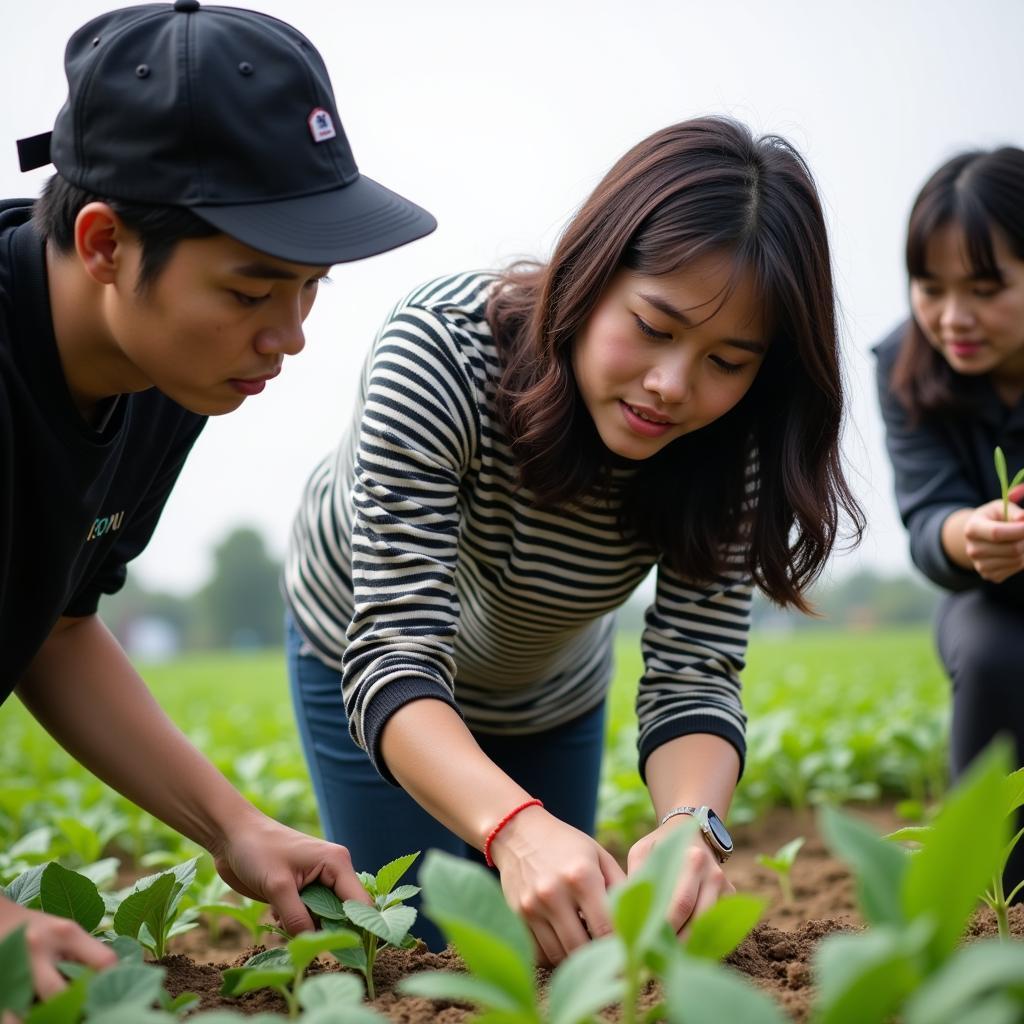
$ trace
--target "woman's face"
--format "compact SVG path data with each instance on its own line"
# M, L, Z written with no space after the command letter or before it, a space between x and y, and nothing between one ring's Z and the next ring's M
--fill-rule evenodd
M992 374L994 380L1014 388L1024 388L1024 262L1014 256L1003 233L996 229L992 230L993 252L1003 281L976 277L970 262L963 233L958 225L950 224L935 232L928 242L925 252L926 275L911 279L911 304L914 317L929 343L938 350L956 372L968 375Z
M726 302L720 303L731 275L731 260L711 255L670 274L649 277L623 268L615 274L576 338L572 352L572 365L579 391L605 446L616 455L633 460L647 459L679 437L708 425L734 407L749 389L763 361L768 344L751 275L744 275Z

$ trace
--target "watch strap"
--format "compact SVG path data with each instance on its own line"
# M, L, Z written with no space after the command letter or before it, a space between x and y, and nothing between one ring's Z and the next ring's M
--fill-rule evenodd
M663 815L660 820L659 825L663 825L673 817L679 815L698 816L701 808L694 806L678 806L670 810Z

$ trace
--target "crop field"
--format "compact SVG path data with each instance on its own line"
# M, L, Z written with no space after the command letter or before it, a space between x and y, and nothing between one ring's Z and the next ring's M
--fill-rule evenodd
M771 807L875 800L885 795L907 800L907 814L944 791L949 688L937 663L927 629L852 634L829 632L754 635L744 679L744 701L749 720L747 765L729 820L736 824L752 821ZM316 810L295 731L282 653L194 655L141 670L166 711L235 784L264 811L298 828L318 832ZM48 853L91 854L111 840L135 860L155 851L190 854L192 848L76 765L35 723L14 698L0 708L0 774L0 867ZM636 770L634 696L641 669L638 636L622 634L618 637L601 808L603 838L626 845L649 827L651 810Z

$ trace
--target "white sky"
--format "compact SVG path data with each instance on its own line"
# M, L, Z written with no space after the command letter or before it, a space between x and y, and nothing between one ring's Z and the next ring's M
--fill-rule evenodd
M280 555L305 478L347 421L358 367L378 325L394 301L423 280L446 272L497 265L516 255L546 255L570 214L619 155L646 134L674 121L718 111L791 139L809 161L827 206L841 303L851 411L846 447L853 485L869 516L869 534L859 551L836 560L837 576L864 565L897 569L907 566L904 537L894 512L868 348L906 313L901 244L911 199L932 169L961 148L1024 143L1024 3L1019 0L818 0L733 0L729 3L686 0L521 0L500 4L454 0L340 3L321 0L243 4L291 21L317 44L331 73L342 120L361 170L433 211L441 226L435 234L396 252L335 269L307 324L307 348L263 394L206 426L137 572L145 584L183 592L204 580L213 545L236 523L255 523ZM35 195L49 171L20 174L13 140L48 130L67 92L62 69L63 45L73 29L112 5L104 0L51 0L6 5L0 55L0 196Z

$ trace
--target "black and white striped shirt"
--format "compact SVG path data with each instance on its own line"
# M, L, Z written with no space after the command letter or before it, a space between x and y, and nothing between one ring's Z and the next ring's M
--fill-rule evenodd
M285 597L312 652L342 673L342 689L352 735L386 778L391 778L378 753L380 733L390 714L411 700L429 696L447 701L476 731L527 734L554 727L594 708L604 699L610 679L614 612L659 559L652 547L622 533L613 497L548 512L532 508L530 492L517 486L517 472L495 411L500 359L484 313L494 274L470 273L431 281L398 304L380 332L364 366L352 423L336 452L321 463L306 486L285 567ZM659 564L655 602L647 612L641 643L645 667L638 691L640 765L658 745L683 734L712 733L731 741L743 758L745 717L741 708L739 673L743 668L752 590L748 577L737 571L698 587Z

